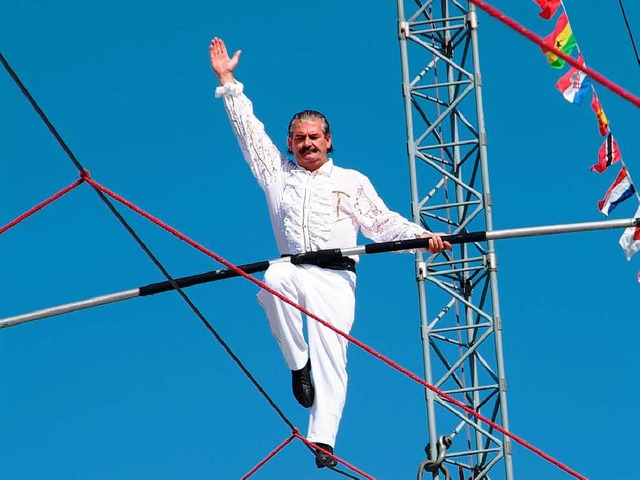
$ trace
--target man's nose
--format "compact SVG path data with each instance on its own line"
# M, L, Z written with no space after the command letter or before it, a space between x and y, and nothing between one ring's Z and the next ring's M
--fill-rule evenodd
M308 147L306 146L311 146L312 144L310 137L306 136L308 137L305 137L303 142L303 146Z

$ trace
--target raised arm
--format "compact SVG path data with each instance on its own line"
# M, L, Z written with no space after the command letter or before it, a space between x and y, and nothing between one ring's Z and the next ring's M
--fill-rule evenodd
M241 50L236 51L232 57L229 57L224 41L218 37L214 37L211 42L209 48L212 68L217 77L221 85L230 82L234 82L233 72L238 64L241 53Z
M275 145L266 133L264 126L254 114L252 103L244 93L244 86L234 78L234 71L238 64L241 51L239 50L234 53L233 57L229 57L224 41L216 36L211 42L209 48L212 68L219 80L220 86L216 88L215 96L223 99L227 114L243 155L256 179L263 189L272 185L279 181L283 169L290 166L291 162L281 154Z

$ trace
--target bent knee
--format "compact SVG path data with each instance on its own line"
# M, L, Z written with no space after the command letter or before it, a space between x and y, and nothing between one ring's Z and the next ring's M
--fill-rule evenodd
M268 267L264 274L264 283L275 290L280 291L285 288L294 284L294 277L298 268L294 264L288 263L277 263Z

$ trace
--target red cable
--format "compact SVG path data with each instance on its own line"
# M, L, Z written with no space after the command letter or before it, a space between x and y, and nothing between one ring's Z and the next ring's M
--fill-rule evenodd
M4 226L0 228L0 235L4 233L11 228L43 208L54 201L61 197L84 182L83 177L58 192L44 201L38 204L32 208L15 219Z
M497 9L488 4L482 0L469 0L469 2L479 7L493 17L500 21L538 45L546 51L550 51L567 62L572 66L588 75L593 79L623 98L627 100L637 107L640 107L640 98L635 96L631 93L608 79L603 75L592 69L582 64L578 61L555 47L544 43L544 39L526 28Z
M252 476L256 472L265 464L287 445L296 437L297 429L290 437L283 442L273 451L264 459L260 462L249 472L240 479L245 480Z
M146 212L117 194L96 182L88 176L84 180L99 190L181 239L195 248L218 261L239 275L245 278L303 313L336 333L367 352L435 393L444 399L485 423L493 428L576 478L580 480L588 480L588 479L527 442L506 430L501 426L430 384L407 369L389 359L355 338L345 333L294 302L282 294L274 290L259 280L243 271L223 258Z
M342 464L353 471L366 478L370 480L376 480L375 478L365 473L356 467L348 463L342 459L316 445L300 435L298 432L294 432L294 435L303 442L310 447L314 449L318 449L324 453Z

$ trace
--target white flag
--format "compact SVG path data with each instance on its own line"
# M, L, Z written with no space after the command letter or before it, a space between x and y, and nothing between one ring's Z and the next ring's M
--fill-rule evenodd
M637 253L640 249L640 227L630 227L625 230L620 239L619 243L625 253L627 260L630 260L633 255ZM635 218L640 218L640 205L635 215Z

